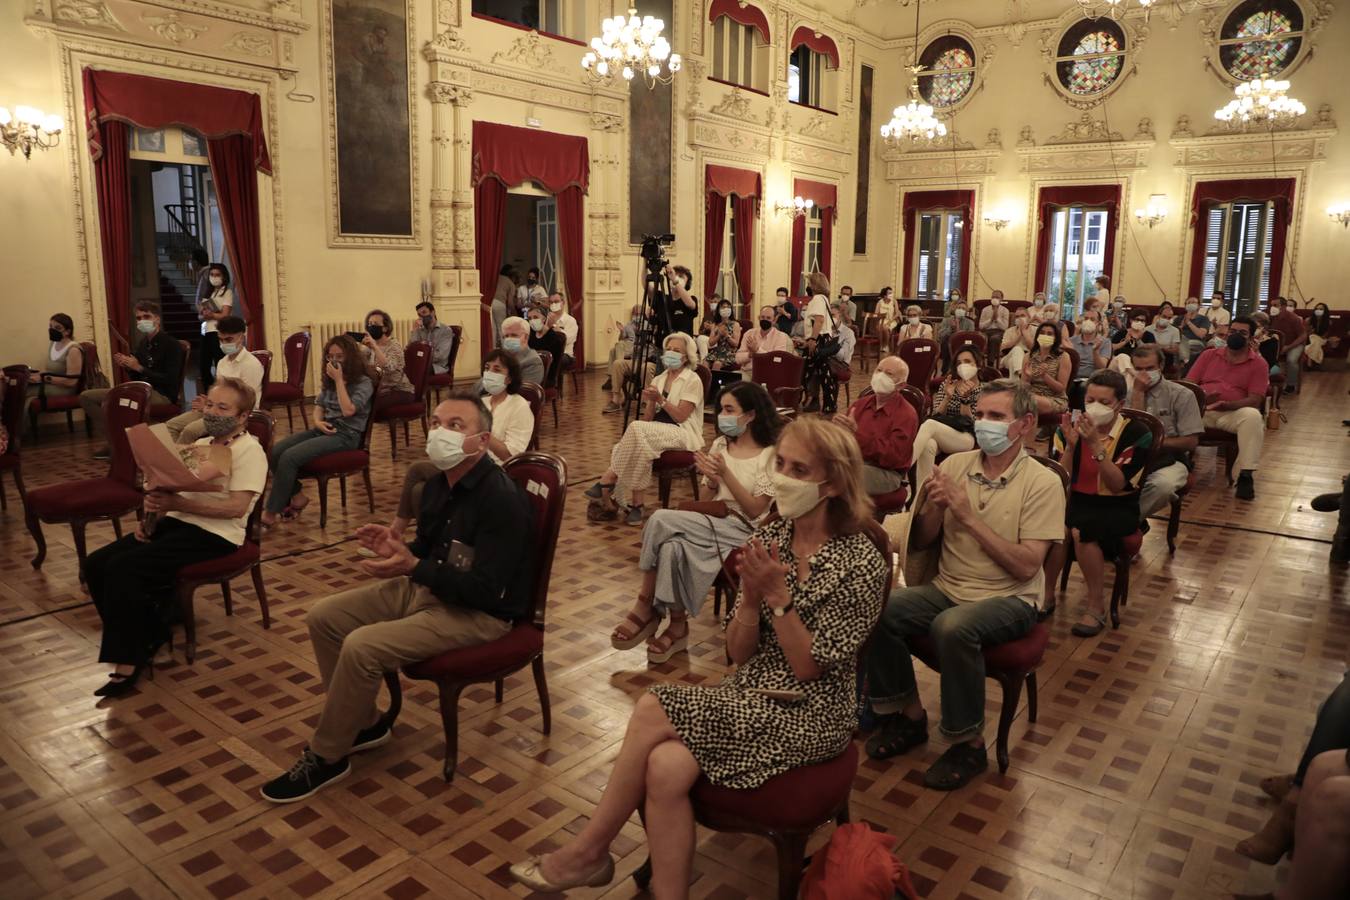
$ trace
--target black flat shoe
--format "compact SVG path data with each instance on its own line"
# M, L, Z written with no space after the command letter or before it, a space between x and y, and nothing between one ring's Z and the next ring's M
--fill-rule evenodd
M128 675L119 677L115 675L111 676L108 682L93 692L95 696L112 698L121 697L133 690L146 664L142 663L136 666L134 670Z

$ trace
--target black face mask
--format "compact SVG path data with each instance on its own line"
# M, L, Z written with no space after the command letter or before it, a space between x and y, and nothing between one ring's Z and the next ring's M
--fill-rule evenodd
M422 325L426 328L431 328L434 322L434 316L422 316L420 319Z
M527 280L527 284L530 286L533 286L537 283L537 279L533 277L529 277Z
M759 324L761 329L766 331L770 329L773 324L771 320L767 319L760 319Z
M366 330L373 339L378 340L383 336L384 330L382 326L378 325L368 325Z
M1227 345L1229 349L1235 352L1240 352L1248 347L1248 338L1243 333L1233 332L1227 336Z
M60 330L50 327L48 333L50 341L57 342L63 339L64 335Z

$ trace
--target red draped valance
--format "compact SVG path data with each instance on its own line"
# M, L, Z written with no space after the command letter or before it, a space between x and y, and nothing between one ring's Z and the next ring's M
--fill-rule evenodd
M733 195L745 198L761 196L761 178L758 172L726 166L708 165L706 169L706 193L719 195L724 197Z
M1200 182L1195 185L1192 203L1190 224L1193 228L1197 224L1203 206L1240 200L1259 201L1272 201L1278 206L1283 204L1286 213L1291 209L1294 201L1296 183L1293 178L1270 178L1266 179L1246 179Z
M250 138L253 164L257 170L271 175L271 167L258 95L249 92L125 73L84 68L83 75L85 112L90 153L95 163L102 158L103 152L99 124L117 120L139 128L155 129L173 126L196 131L209 141L237 135Z
M834 209L837 205L837 185L804 179L794 179L794 195L813 201L816 206L825 209Z
M770 42L770 33L768 21L766 15L754 5L737 0L713 0L709 9L709 22L716 22L718 18L725 15L737 23L756 28L765 44Z
M589 155L587 138L546 133L532 129L475 121L472 132L472 183L475 187L485 178L495 178L509 188L530 181L536 182L545 189L556 194L571 186L579 187L583 193L588 192L589 172Z
M806 45L812 50L825 56L829 59L831 68L837 68L840 64L840 54L836 44L830 37L815 31L811 27L802 25L796 29L789 44L789 54L799 46Z
M917 286L912 283L914 263L914 244L917 231L914 225L918 211L942 210L956 210L962 213L964 226L961 231L960 242L960 278L959 287L964 297L968 294L971 244L970 233L975 197L974 190L947 190L943 191L911 191L904 194L901 224L905 232L904 243L903 282L902 291L905 296L917 296Z

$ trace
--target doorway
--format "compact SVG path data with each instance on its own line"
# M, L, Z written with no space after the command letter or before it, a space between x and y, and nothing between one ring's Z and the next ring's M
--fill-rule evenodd
M554 196L532 186L511 188L507 196L503 253L503 264L511 265L523 281L526 271L533 267L540 270L540 283L549 293L560 289L563 280L559 247L557 204Z

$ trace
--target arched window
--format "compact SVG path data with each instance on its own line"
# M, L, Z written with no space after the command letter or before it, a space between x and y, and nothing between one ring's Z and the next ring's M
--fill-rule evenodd
M938 109L954 106L962 101L970 92L974 84L976 61L974 50L966 40L956 35L946 35L930 43L919 59L924 71L919 80L920 93L926 102Z
M1085 19L1070 27L1064 34L1059 43L1056 64L1057 77L1062 87L1070 93L1082 96L1091 96L1105 91L1120 77L1125 67L1126 40L1124 32L1117 23L1109 19L1102 18L1094 20Z
M1289 66L1297 57L1302 43L1304 20L1301 8L1292 0L1247 0L1233 9L1225 21L1220 34L1219 51L1221 64L1230 75L1244 81L1277 75Z

